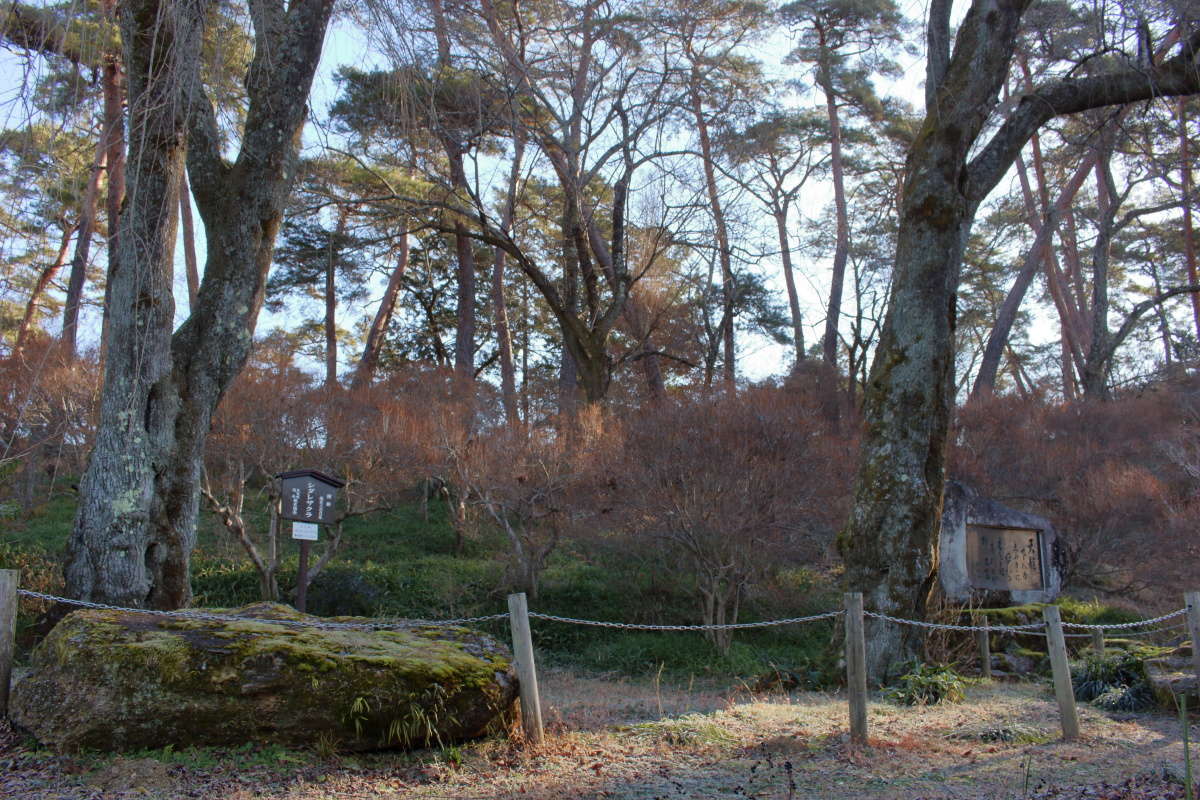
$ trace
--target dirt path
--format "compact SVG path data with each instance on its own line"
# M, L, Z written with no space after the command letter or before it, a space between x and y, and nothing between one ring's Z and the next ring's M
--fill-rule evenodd
M1083 741L1058 742L1057 709L1047 687L1036 685L973 686L964 705L908 709L880 703L870 706L871 749L859 752L848 747L846 706L840 696L806 693L760 697L695 688L658 688L652 683L605 680L552 671L542 677L550 738L541 750L530 751L500 740L409 754L328 757L264 748L231 752L155 753L138 757L68 758L27 750L15 736L0 737L0 797L42 800L91 798L176 797L294 800L391 797L418 800L487 800L573 798L779 798L949 799L1040 798L1183 798L1180 729L1177 720L1161 713L1114 717L1082 705Z

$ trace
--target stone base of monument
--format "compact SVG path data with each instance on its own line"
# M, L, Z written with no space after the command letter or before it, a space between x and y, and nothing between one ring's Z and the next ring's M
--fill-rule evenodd
M231 622L85 609L66 616L33 652L31 670L15 685L10 708L12 720L46 746L65 751L86 748L110 751L199 745L236 746L251 742L332 746L346 750L417 747L476 737L504 723L518 694L509 651L494 638L462 628L423 626L391 631L322 628L281 624L280 620L317 622L283 605L259 603L222 613L239 618ZM369 622L352 618L335 618L342 622Z
M992 675L994 679L1008 677L1015 679L1022 679L1047 670L1048 666L1048 660L1046 654L1027 651L993 653L992 658Z
M1160 657L1145 660L1144 665L1147 681L1160 706L1168 710L1175 710L1178 697L1186 695L1188 709L1192 711L1200 709L1200 684L1194 671L1190 644L1186 644Z

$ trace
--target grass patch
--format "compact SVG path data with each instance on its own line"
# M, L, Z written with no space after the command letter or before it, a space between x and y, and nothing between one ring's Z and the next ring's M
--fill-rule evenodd
M950 739L968 741L979 741L989 743L1024 744L1044 744L1055 740L1058 736L1050 730L1018 723L1003 725L988 725L955 732L948 735Z
M694 713L678 717L652 721L630 726L627 730L636 738L647 738L676 746L691 747L733 747L737 742L736 737L723 725L709 715Z

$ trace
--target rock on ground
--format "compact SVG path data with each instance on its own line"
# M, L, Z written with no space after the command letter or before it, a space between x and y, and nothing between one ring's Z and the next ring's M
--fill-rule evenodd
M114 750L269 742L355 750L424 746L479 736L506 720L517 694L508 651L493 638L463 628L424 626L385 631L330 629L282 624L279 620L318 621L279 604L258 603L223 613L240 618L235 621L156 616L122 611L79 610L67 616L32 653L32 669L14 688L11 706L12 721L51 748ZM339 622L367 621L335 617Z
M1158 658L1147 659L1144 664L1147 681L1161 707L1170 711L1176 708L1176 698L1186 695L1188 707L1194 711L1200 707L1200 682L1193 670L1193 665L1191 644L1186 644Z

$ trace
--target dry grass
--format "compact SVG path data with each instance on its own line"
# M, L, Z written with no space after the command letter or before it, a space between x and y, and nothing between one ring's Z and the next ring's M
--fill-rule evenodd
M1047 794L1043 786L1078 787L1181 768L1182 752L1177 720L1163 713L1113 717L1082 706L1083 741L1059 742L1057 708L1047 688L1036 685L973 685L963 705L915 708L873 703L870 708L871 748L861 751L848 746L846 705L843 697L809 692L756 697L743 690L724 691L710 685L671 686L583 677L567 672L550 672L542 676L549 737L541 748L523 747L516 741L489 740L449 751L331 759L273 770L239 770L236 765L174 768L175 790L97 795L87 776L114 768L111 760L28 796L42 798L142 796L293 800L391 797L418 800L477 800L576 798L878 798L1149 797L1145 794Z

